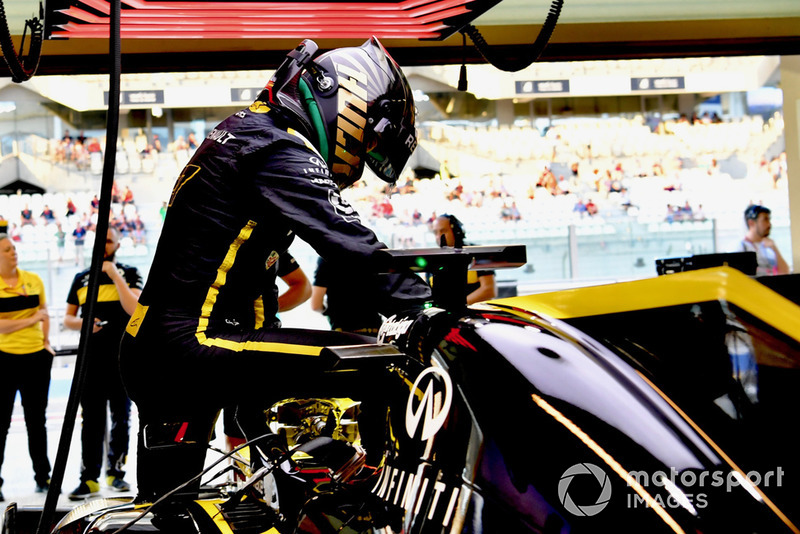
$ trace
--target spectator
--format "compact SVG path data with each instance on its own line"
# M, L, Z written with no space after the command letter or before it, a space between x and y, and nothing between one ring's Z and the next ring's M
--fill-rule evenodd
M48 205L44 205L40 217L44 220L45 224L49 224L55 222L55 215L52 209Z
M756 275L765 275L786 274L790 272L789 266L782 256L777 246L769 236L771 229L771 210L761 205L751 205L744 211L744 216L747 227L747 232L740 245L740 250L756 252L757 259L757 268Z
M678 212L678 216L680 221L684 221L693 220L694 215L693 214L693 209L690 204L688 200L684 203L684 206L680 208Z
M587 210L586 204L584 203L583 199L578 199L573 207L573 212L577 213L578 215L582 217L586 214Z
M387 196L385 196L378 206L378 213L380 217L385 218L390 218L394 216L394 208L392 204L391 199Z
M672 204L667 204L666 209L665 222L671 223L675 221L676 219L676 208L675 206L674 208Z
M121 203L122 200L120 194L118 185L116 181L115 180L112 184L111 195L111 203L113 204L117 204Z
M398 193L403 194L411 194L416 192L415 179L409 175L406 180L402 185L397 188Z
M79 222L76 226L72 233L74 241L75 251L75 265L84 265L84 249L87 230L85 226Z
M132 232L131 230L134 245L146 244L146 239L145 226L139 214L137 213L131 223Z
M65 248L66 236L66 232L64 231L61 223L57 221L56 225L57 229L54 235L56 240L56 245L58 256L58 261L60 264L63 260Z
M11 240L15 242L22 242L22 237L20 227L12 222L9 229L9 235Z
M26 203L24 207L20 213L20 226L35 225L35 222L32 211Z
M619 194L619 198L620 206L627 212L632 208L636 208L631 201L630 194L627 188L623 187Z
M137 153L142 154L147 150L148 143L147 138L142 128L139 128L136 135L134 139L134 147Z
M47 451L46 411L54 352L49 343L49 318L45 300L45 290L41 279L38 275L18 268L18 258L14 244L6 234L0 234L0 300L4 301L0 315L0 421L0 468L3 463L5 449L16 393L20 393L27 432L29 453L32 461L37 494L48 492L51 467ZM2 492L2 478L0 478L0 501L4 499ZM20 466L16 464L12 469L19 470Z
M111 219L109 226L115 229L119 233L121 237L129 237L129 228L124 216L120 214Z
M66 209L66 215L68 218L76 214L77 210L77 206L76 206L71 198L67 198Z
M81 215L80 224L85 228L87 232L93 231L96 223L97 213L95 212L91 214L91 215L85 212Z
M78 170L83 170L90 167L90 154L82 142L77 141L71 145L71 155L70 159L75 162Z
M174 143L174 149L176 152L181 151L185 151L189 149L189 145L183 135L179 135Z
M132 191L129 186L125 186L123 190L122 197L122 205L134 204L134 196Z
M517 221L521 219L521 216L518 208L517 207L516 202L512 201L510 205L506 203L501 211L501 219L505 221Z
M706 216L704 212L703 206L702 204L698 204L698 206L696 210L694 210L693 215L693 220L696 221L704 221L706 220Z
M91 154L100 153L102 150L100 142L98 138L94 137L89 140L89 141L86 147L88 152Z

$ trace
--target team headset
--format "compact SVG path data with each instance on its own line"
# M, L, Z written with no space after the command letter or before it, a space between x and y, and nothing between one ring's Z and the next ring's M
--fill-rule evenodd
M276 72L265 89L268 93L268 101L273 102L273 95L277 95L288 85L304 70L309 70L317 81L319 91L330 91L337 88L333 79L324 75L314 64L313 59L318 50L317 44L313 40L305 39L297 48L289 52L284 62ZM308 115L312 127L318 138L320 152L327 160L329 148L323 121L318 105L308 84L302 77L298 77L296 82L304 110ZM277 99L282 105L288 105L283 100Z

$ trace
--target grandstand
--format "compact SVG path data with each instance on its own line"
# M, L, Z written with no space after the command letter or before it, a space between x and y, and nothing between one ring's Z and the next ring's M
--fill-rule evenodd
M762 202L773 209L774 236L782 250L790 250L782 117L778 112L765 121L759 116L749 116L733 122L668 121L651 130L641 119L590 119L557 124L543 133L528 124L519 126L423 124L421 146L446 164L454 179L413 180L414 194L404 194L401 186L391 198L394 215L390 218L370 217L370 222L391 246L435 246L425 224L419 224L436 213L455 213L464 223L474 243L524 242L528 247L532 265L520 273L506 273L531 289L558 279L582 279L615 280L655 275L654 260L660 257L731 250L742 236L742 212L749 202ZM356 190L348 197L367 215L386 192L379 187L370 191ZM557 195L537 184L542 173L559 173ZM591 199L599 209L594 217L574 209L581 199ZM694 212L690 216L669 214L668 206L683 207L688 203ZM503 212L513 203L520 220L503 220ZM638 140L635 150L612 150L613 146L632 146ZM619 191L610 187L611 182L619 184ZM422 213L415 225L414 212Z
M642 116L555 121L545 132L523 121L506 127L495 123L459 125L431 121L421 124L421 146L453 174L450 178L419 179L410 168L402 179L413 183L413 192L392 191L393 217L386 218L374 213L374 206L388 194L376 178L346 193L368 222L391 247L433 246L425 221L435 213L455 212L464 222L474 243L520 242L552 252L532 254L534 269L512 275L528 284L585 278L627 278L651 275L655 258L687 252L723 251L735 243L741 230L741 211L749 201L761 201L773 208L778 243L789 254L786 179L772 174L770 162L780 159L783 149L781 113L776 113L765 121L759 114L724 122L669 120L649 127ZM36 216L48 204L60 216L70 197L79 208L77 215L60 219L68 236L90 209L91 200L99 189L102 151L93 153L87 166L58 148L62 141L29 136L20 143L19 160L29 173L56 191L0 195L0 214L12 225L18 224L19 213L26 204ZM190 147L171 141L165 151L137 150L137 139L128 132L120 140L116 171L120 188L130 186L136 197L136 204L113 203L111 214L131 219L139 215L147 231L144 243L134 244L133 236L124 236L119 257L147 272L161 221L160 209L178 172L190 155ZM50 299L61 303L62 275L77 255L73 240L67 238L62 265L52 263L58 258L54 222L18 227L20 258L56 282ZM688 201L703 217L674 221L667 212L667 206L684 206ZM599 211L593 217L575 209L577 204L590 199ZM298 245L300 257L311 271L315 254ZM557 192L544 187L541 176L553 174ZM503 221L502 213L513 205L520 219ZM613 258L602 269L590 256L595 254ZM90 252L94 234L90 232L86 250ZM622 248L620 241L642 244ZM650 249L645 246L661 242L663 246ZM622 249L609 256L609 247Z

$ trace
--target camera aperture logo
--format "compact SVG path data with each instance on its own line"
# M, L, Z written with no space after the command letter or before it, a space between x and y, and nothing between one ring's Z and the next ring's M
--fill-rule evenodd
M565 471L559 481L558 488L558 496L562 504L566 510L576 516L593 516L601 512L608 504L610 500L612 487L609 478L603 469L592 463L580 463L572 466ZM576 477L588 477L594 478L599 485L598 497L594 503L586 504L577 504L570 495L569 489Z
M630 471L624 477L628 487L640 488L627 494L627 507L632 509L641 507L684 508L694 512L709 505L708 492L735 492L739 486L754 496L757 486L770 487L783 485L784 470L781 466L776 469L762 473L752 471L747 473L723 469L710 471L680 470L671 467L668 471L656 471L651 474L643 471ZM558 497L567 512L580 517L589 517L601 513L610 502L612 490L611 481L603 469L592 463L585 462L573 465L564 472L558 483ZM648 494L653 494L648 500Z

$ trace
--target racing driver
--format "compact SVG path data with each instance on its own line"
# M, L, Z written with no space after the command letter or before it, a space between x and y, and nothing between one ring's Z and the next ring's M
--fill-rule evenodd
M124 382L139 411L140 425L137 459L139 500L154 500L201 472L215 420L222 406L311 394L331 381L322 378L319 354L323 347L375 341L344 332L255 328L254 302L274 278L279 251L286 251L296 235L329 262L348 265L349 282L354 292L380 291L372 275L384 269L385 247L339 193L360 179L365 163L384 181L394 183L416 146L415 110L410 86L396 63L374 37L361 46L336 49L317 56L317 44L307 39L290 52L253 104L222 121L208 135L175 182L151 270L122 340L120 362ZM419 276L409 272L381 302L385 316L424 304L431 291ZM183 444L179 447L157 448L152 430L175 427L171 441Z

